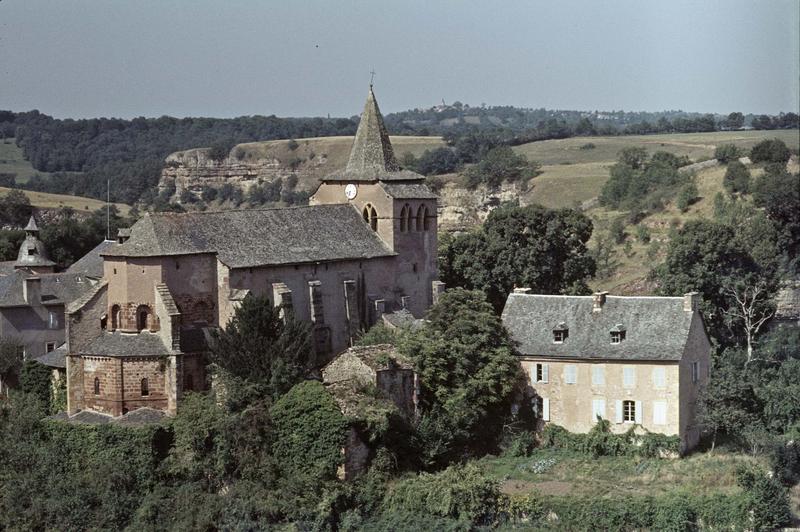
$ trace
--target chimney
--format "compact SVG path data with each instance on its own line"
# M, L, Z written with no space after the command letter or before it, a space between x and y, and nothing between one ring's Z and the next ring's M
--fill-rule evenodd
M518 294L530 294L532 293L532 289L527 287L516 288L516 286L513 291L513 293Z
M28 277L24 279L23 288L23 297L26 303L30 305L37 305L41 304L41 278L37 277Z
M683 295L683 310L687 312L695 312L699 310L699 306L701 298L699 292L690 292Z
M595 292L593 295L593 303L592 312L601 312L602 308L606 301L606 297L609 293L604 291L602 292Z
M444 282L443 282L437 280L432 282L432 302L434 305L438 302L440 297L445 291L446 286Z

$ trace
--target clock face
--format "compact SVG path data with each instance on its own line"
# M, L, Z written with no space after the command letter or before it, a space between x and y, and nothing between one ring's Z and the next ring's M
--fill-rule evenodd
M352 184L348 184L345 188L345 194L347 198L347 199L352 200L356 197L357 193L357 189L356 185L351 183Z

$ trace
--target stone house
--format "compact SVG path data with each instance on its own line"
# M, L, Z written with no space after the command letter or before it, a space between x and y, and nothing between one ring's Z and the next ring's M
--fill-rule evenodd
M118 416L143 405L174 413L184 390L206 388L204 330L225 326L246 294L266 295L275 307L311 324L316 355L319 367L350 345L358 334L383 318L383 314L403 309L420 318L442 286L437 280L437 197L425 185L423 176L399 168L371 87L346 168L325 178L307 207L192 213L148 213L101 254L104 260L103 282L67 309L67 347L68 409L71 414L87 409Z
M620 433L639 426L651 432L680 436L682 453L697 445L701 430L695 420L697 394L709 379L711 346L699 309L699 294L691 293L681 297L633 297L609 296L605 292L587 296L532 295L528 289L516 289L508 298L501 318L517 345L522 366L528 376L534 410L543 423L554 423L576 433L587 433L600 417L610 421L613 432Z
M409 421L416 416L419 387L418 378L410 361L401 355L390 345L351 347L336 357L322 369L323 383L336 401L344 415L353 421L349 429L346 442L342 451L344 460L339 472L339 477L344 480L351 480L367 470L372 451L358 429L357 420L375 416L386 416L396 411Z
M33 216L25 228L26 236L20 247L17 261L0 262L0 339L19 345L21 359L44 360L52 363L57 377L59 368L63 368L63 357L59 359L57 351L65 342L65 306L92 287L95 281L78 269L65 272L55 272L55 263L49 259L45 246L38 237L39 229ZM5 393L6 386L16 384L0 382L0 393Z

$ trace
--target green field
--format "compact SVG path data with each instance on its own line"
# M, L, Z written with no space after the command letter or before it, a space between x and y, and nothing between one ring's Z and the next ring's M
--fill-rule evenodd
M30 163L23 156L22 151L14 142L14 138L8 139L0 142L0 173L11 173L16 174L16 181L20 183L27 182L30 177L36 174L44 176L50 175L45 172L40 172L34 169Z
M54 209L65 207L71 208L77 211L90 212L101 208L105 208L106 203L96 199L77 196L53 194L26 190L22 190L28 197L32 206L39 208ZM121 215L126 215L130 209L130 206L120 203L114 203ZM4 195L11 191L11 189L0 187L0 195Z

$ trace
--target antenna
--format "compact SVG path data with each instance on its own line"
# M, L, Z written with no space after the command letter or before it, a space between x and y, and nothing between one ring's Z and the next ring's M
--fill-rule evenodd
M110 179L107 179L107 227L106 240L110 240Z

